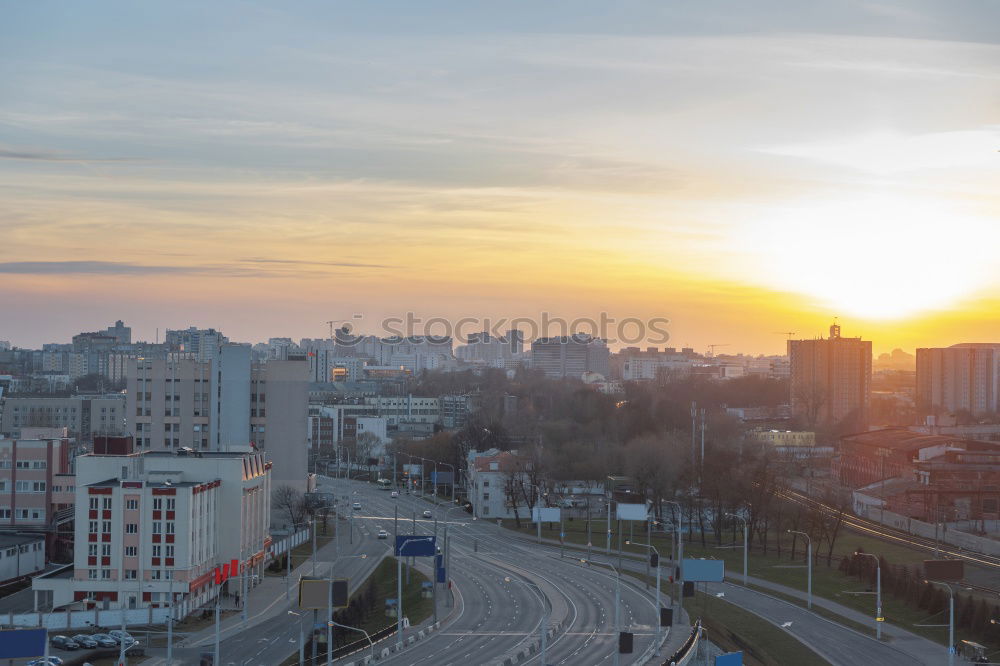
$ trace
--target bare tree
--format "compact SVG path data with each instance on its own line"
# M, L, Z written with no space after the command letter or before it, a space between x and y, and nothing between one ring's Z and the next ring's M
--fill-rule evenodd
M289 523L292 527L303 522L307 512L304 496L302 492L289 485L280 485L272 491L272 502L274 507L285 514L288 517Z

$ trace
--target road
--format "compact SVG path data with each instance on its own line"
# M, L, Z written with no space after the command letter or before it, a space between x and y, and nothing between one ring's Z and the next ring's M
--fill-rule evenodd
M544 548L510 539L493 524L474 520L461 509L448 513L452 571L450 575L459 593L458 611L442 627L440 633L387 660L393 664L426 665L485 664L536 640L543 605L527 585L503 580L508 578L536 583L553 606L553 620L564 618L564 629L548 643L548 664L609 664L617 644L613 619L615 575L602 567L588 567L571 558L561 559ZM327 481L338 495L348 494L362 503L361 529L373 534L383 528L393 535L393 513L399 510L398 533L434 534L435 521L420 516L428 508L443 522L445 511L416 496L404 494L397 499L365 482ZM657 616L653 600L642 590L622 584L622 627L636 632L635 653L621 656L621 665L632 664L651 643ZM541 664L540 654L522 663ZM444 522L436 524L439 537L443 536Z

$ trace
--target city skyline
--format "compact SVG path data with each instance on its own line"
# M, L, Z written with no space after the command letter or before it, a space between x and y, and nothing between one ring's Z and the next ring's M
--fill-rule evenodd
M993 339L1000 323L1000 274L995 260L999 129L991 113L996 96L1000 10L974 1L943 7L931 2L809 6L809 11L787 12L779 2L734 11L718 3L666 8L644 2L619 15L596 2L508 8L433 3L419 11L403 3L374 7L313 3L285 9L257 3L144 7L114 3L49 11L44 3L13 6L1 31L3 111L0 115L0 230L0 307L5 313L0 339L32 347L124 318L143 340L170 326L216 327L235 339L323 337L327 321L363 311L369 323L411 311L426 317L577 316L668 317L672 347L729 343L749 353L782 353L787 329L806 339L822 333L838 315L846 333L872 340L875 353Z

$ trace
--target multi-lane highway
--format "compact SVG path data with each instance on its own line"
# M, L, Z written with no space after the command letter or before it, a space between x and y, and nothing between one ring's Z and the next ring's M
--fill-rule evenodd
M388 660L392 663L420 665L487 664L536 641L544 607L541 600L524 582L534 583L551 605L551 623L560 622L562 630L548 642L546 661L550 664L609 664L618 645L614 627L615 575L605 567L581 565L576 558L559 559L558 555L500 532L495 524L474 520L461 509L448 513L451 554L451 579L455 582L457 603L455 609L445 608L445 594L439 594L441 632ZM443 539L445 511L416 496L404 494L395 498L369 484L324 478L322 484L339 496L347 495L362 504L355 526L370 539L382 528L393 534L395 512L401 517L395 526L400 533L434 534L435 520L422 518L422 511L431 509L438 520L436 527L439 539ZM624 579L621 588L621 626L636 633L634 654L621 656L620 664L632 664L651 645L657 613L652 598ZM541 664L540 654L523 663Z

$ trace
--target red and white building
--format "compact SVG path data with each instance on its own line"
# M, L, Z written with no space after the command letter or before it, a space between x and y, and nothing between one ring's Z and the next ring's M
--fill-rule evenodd
M0 438L0 528L41 532L49 529L56 511L73 505L73 492L63 488L72 488L72 479L64 483L63 479L71 474L71 457L75 442L67 437L40 437L30 436L22 439Z
M270 543L270 464L261 452L181 451L144 451L122 455L92 454L76 457L75 551L73 565L36 578L33 584L34 591L51 593L54 608L77 602L85 607L134 608L166 606L172 595L174 605L190 612L222 593L240 593L242 573L248 587L261 575Z

